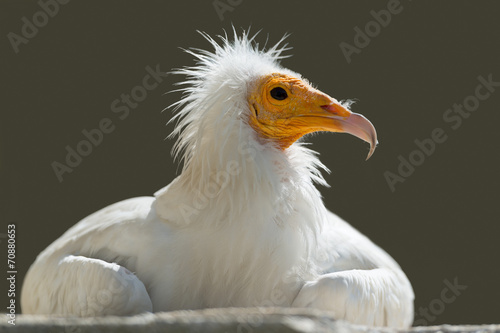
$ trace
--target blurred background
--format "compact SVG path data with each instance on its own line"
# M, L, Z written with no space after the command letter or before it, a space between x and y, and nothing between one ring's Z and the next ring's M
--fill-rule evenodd
M235 29L261 30L257 42L274 44L287 32L292 56L281 64L305 76L323 91L338 99L357 99L351 109L368 117L377 129L380 143L372 159L364 162L369 145L349 135L321 134L306 138L332 172L324 175L332 188L320 188L327 206L389 252L400 264L412 282L415 293L416 325L500 323L500 243L499 192L500 56L500 3L493 1L374 1L354 2L217 0L213 1L66 1L46 1L2 1L0 10L2 83L0 134L0 259L2 270L7 272L7 224L16 224L17 296L25 273L39 252L80 219L107 205L130 197L150 195L170 182L180 170L170 155L173 141L165 139L174 127L166 124L173 114L162 110L179 99L179 93L166 94L180 78L171 75L157 78L158 85L126 112L114 113L111 105L139 85L151 69L165 71L194 63L192 57L179 48L211 48L195 30L202 30L213 36ZM110 119L113 128L90 153L57 177L53 162L66 164L67 147L74 149L104 118ZM0 280L1 309L6 312L8 287L5 278ZM430 144L436 128L441 142ZM424 150L414 140L428 144Z

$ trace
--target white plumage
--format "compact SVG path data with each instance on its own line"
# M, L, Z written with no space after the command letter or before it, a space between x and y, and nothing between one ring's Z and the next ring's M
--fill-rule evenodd
M369 325L403 327L411 325L413 318L413 292L408 279L394 260L351 226L326 209L313 182L326 185L319 169L326 169L313 152L299 143L280 148L249 125L249 114L255 110L255 117L263 117L267 111L249 106L249 98L260 78L275 73L297 78L316 93L300 75L281 67L278 62L286 48L279 43L265 52L245 33L231 42L224 36L220 45L205 35L215 49L213 53L201 50L187 51L197 58L197 65L175 71L187 77L183 98L176 105L178 122L172 135L178 135L175 152L183 161L184 167L179 177L152 197L133 198L109 206L83 219L42 252L31 267L24 282L21 301L23 313L88 316L103 315L130 315L139 313L211 307L280 306L312 307L332 311L336 318Z

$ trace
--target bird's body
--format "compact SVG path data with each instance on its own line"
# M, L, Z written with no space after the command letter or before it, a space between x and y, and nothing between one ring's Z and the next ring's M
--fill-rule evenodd
M367 121L335 104L331 98L310 87L299 75L277 65L281 50L276 46L265 52L257 50L245 34L231 43L226 38L221 47L209 38L217 50L214 54L204 51L193 53L201 62L196 66L178 71L188 77L185 97L178 103L180 122L174 131L179 137L177 148L184 161L183 171L171 184L157 192L154 197L143 197L126 200L107 207L82 220L41 253L27 274L22 293L23 312L85 316L112 314L126 315L144 312L234 306L306 306L332 311L337 318L370 325L409 326L413 318L413 293L409 281L393 259L352 227L326 209L314 183L326 184L317 168L324 167L312 152L295 141L301 136L315 130L335 130L344 122L342 129L373 143L376 139L367 127ZM329 124L320 126L314 112L294 120L280 111L299 109L284 103L293 98L300 103L319 103L318 112L327 112ZM274 108L280 108L277 114L269 113Z

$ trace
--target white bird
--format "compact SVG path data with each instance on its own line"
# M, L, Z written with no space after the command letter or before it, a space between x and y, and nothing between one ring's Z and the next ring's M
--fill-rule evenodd
M197 59L197 64L173 72L186 76L183 98L175 104L177 124L172 134L178 136L174 152L183 162L182 172L173 182L150 197L133 198L113 204L85 218L70 229L40 254L27 273L23 286L21 304L24 313L84 316L123 315L184 309L261 306L310 307L330 311L335 318L366 325L408 327L413 321L413 292L409 281L397 263L385 252L347 223L326 209L315 183L327 185L321 174L326 169L313 152L296 141L308 133L322 131L350 133L370 143L369 157L377 145L376 131L367 119L348 110L348 103L342 103L312 87L302 76L278 64L286 48L282 40L267 50L261 50L247 31L231 40L225 35L220 43L202 33L215 50L211 52L195 49L186 51Z

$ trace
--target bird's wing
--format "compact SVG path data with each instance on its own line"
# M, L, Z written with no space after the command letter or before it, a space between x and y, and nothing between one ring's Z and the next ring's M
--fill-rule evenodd
M318 248L317 262L322 274L316 280L307 282L303 287L294 301L293 306L302 307L313 307L334 312L337 318L347 320L351 322L379 326L408 327L413 319L413 306L414 294L410 283L406 276L397 263L383 250L347 223L329 211L328 222L324 227Z
M386 252L349 224L332 212L328 212L328 221L323 227L319 244L317 256L317 262L324 273L354 269L363 269L386 268L400 270L399 266L393 258L389 256Z
M130 315L153 311L152 302L143 283L129 270L115 263L111 263L98 259L70 255L61 259L58 263L43 267L39 266L31 271L31 281L23 287L22 303L23 313L32 314L70 315L75 316Z
M367 270L348 270L330 273L322 275L316 280L307 282L302 288L293 303L293 307L308 307L331 311L336 319L346 320L352 323L373 326L387 326L404 328L410 326L413 320L413 293L394 271L384 268Z
M39 255L27 274L23 285L21 305L24 313L59 314L82 316L113 314L129 314L152 311L151 300L142 281L134 274L138 259L147 249L155 235L160 238L163 232L168 232L167 227L155 225L155 216L151 216L152 197L142 197L125 200L109 206L85 218L71 228Z

